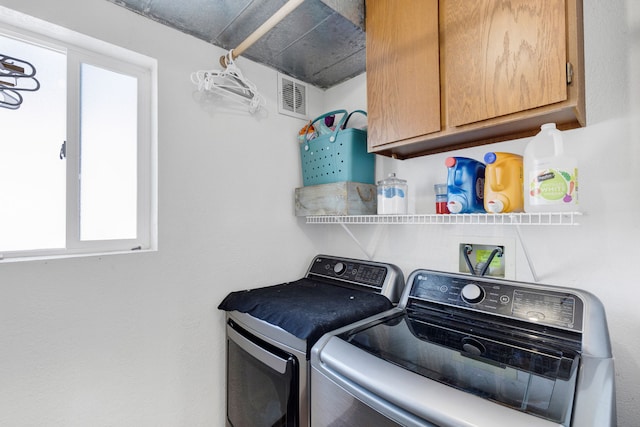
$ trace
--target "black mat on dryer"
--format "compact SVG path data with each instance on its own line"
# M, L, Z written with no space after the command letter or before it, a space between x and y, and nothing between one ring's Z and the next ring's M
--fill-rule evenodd
M281 328L299 338L307 341L307 352L323 334L359 320L392 308L392 303L385 297L379 294L337 286L304 278L293 282L243 291L231 292L217 307L222 310L242 312Z

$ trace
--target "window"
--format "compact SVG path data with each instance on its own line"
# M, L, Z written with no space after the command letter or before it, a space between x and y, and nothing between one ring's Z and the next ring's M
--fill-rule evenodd
M155 145L155 102L156 62L150 58L38 21L39 33L30 32L30 28L11 28L7 22L36 22L34 18L10 19L17 13L0 7L0 59L11 65L19 65L19 59L33 65L40 88L36 91L19 91L23 101L18 108L0 108L0 249L2 259L117 252L156 248ZM8 81L7 68L0 66L0 81ZM50 28L55 40L42 33L42 28ZM10 84L19 85L20 79L12 77Z

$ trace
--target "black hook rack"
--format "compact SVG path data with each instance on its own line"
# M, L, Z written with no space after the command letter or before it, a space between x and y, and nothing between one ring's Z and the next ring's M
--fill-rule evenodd
M0 53L0 107L14 110L19 108L23 102L23 98L20 91L28 91L32 92L40 89L40 83L35 77L36 69L32 64L27 61Z

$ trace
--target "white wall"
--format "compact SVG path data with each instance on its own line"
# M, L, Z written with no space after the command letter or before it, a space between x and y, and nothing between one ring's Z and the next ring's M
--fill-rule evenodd
M637 264L640 260L637 249L640 238L640 226L638 222L640 173L640 89L640 4L634 1L614 2L599 0L584 0L587 127L565 132L565 149L579 159L580 208L585 214L577 227L522 227L522 235L540 282L584 289L596 294L605 305L616 364L617 395L620 426L636 427L640 418L640 365L640 313L638 309ZM416 268L451 270L457 255L451 242L478 236L516 241L516 280L531 281L532 277L514 228L504 226L362 226L349 228L377 260L397 263L406 274ZM446 181L445 157L452 155L461 155L481 160L487 151L506 151L522 154L529 139L515 141L402 161L383 159L377 163L378 180L393 171L409 183L413 206L416 213L434 213L433 183ZM337 107L352 109L366 107L366 79L363 75L325 93L325 110ZM328 245L336 253L362 257L363 253L342 230L336 229Z
M0 426L189 426L221 426L224 422L224 317L216 307L229 291L298 279L316 252L312 233L301 232L302 222L293 215L293 189L301 184L296 133L305 122L276 113L277 72L241 58L236 62L267 98L268 110L257 117L219 104L202 105L194 99L195 86L190 81L190 72L219 67L220 49L142 17L104 0L0 0L1 5L159 59L159 252L150 253L0 264ZM313 113L319 113L321 90L310 90Z
M224 421L224 319L216 304L230 291L296 279L301 276L314 253L322 252L360 257L364 256L339 227L308 225L293 216L293 189L301 184L297 145L292 137L303 123L275 112L276 72L241 58L238 62L245 75L254 81L270 102L265 116L253 117L214 105L201 105L195 100L188 74L199 69L216 67L220 49L150 21L104 0L0 0L0 4L159 59L159 252L153 253L0 264L0 426L221 426ZM616 359L620 426L635 426L640 414L636 384L640 383L638 364L640 315L633 302L635 247L639 226L631 221L640 207L637 195L639 151L638 107L639 39L638 6L631 0L614 4L605 0L585 0L588 128L567 132L567 146L580 160L581 203L586 214L578 227L522 230L542 282L579 287L596 293L606 306ZM452 254L446 250L454 239L467 235L514 238L514 230L506 227L404 226L378 229L356 226L353 232L374 251L376 259L397 263L407 273L418 267L450 269ZM379 177L393 170L410 181L414 210L428 213L432 207L432 184L443 179L443 161L451 153L404 161L380 160L378 170ZM326 92L312 91L312 115L333 107L365 108L365 75ZM518 280L530 280L530 274L519 248L516 272ZM515 141L490 148L521 152L526 141ZM480 158L486 147L455 153Z

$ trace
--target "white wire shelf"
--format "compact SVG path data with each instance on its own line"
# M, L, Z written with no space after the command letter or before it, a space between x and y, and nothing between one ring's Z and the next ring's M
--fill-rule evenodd
M306 216L306 224L413 224L417 225L432 224L495 225L517 225L568 226L579 225L578 218L582 216L582 212L550 212L546 213L517 213L495 214L424 214L402 215L342 215Z

